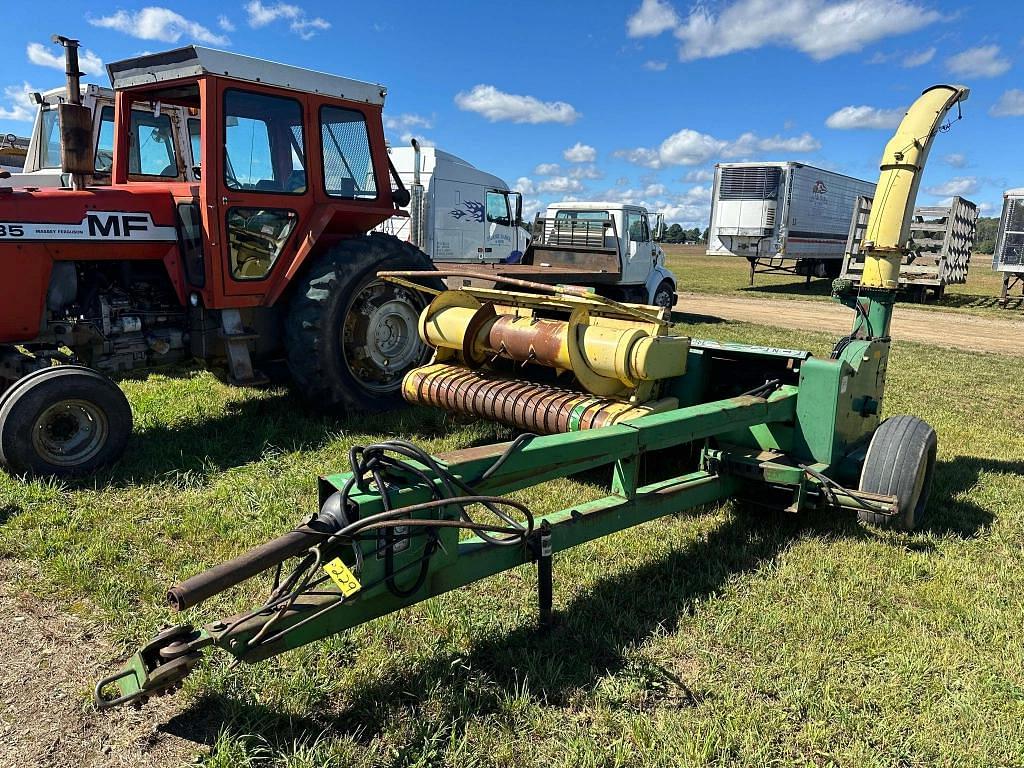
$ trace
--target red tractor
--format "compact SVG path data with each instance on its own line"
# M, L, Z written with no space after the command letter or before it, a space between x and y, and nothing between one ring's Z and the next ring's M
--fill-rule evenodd
M0 461L15 472L60 475L87 473L120 457L131 432L131 412L123 392L106 376L138 367L193 358L225 367L232 384L259 384L274 370L285 371L296 389L316 404L351 411L379 410L395 400L403 374L428 356L415 331L423 295L377 278L378 269L430 269L429 258L410 244L371 230L408 204L409 195L389 162L382 125L384 87L308 70L193 46L114 63L108 69L116 93L112 185L87 188L81 180L93 167L91 122L80 105L76 42L60 38L68 53L68 103L60 106L62 165L73 181L71 189L0 189ZM163 105L182 107L202 124L189 158L181 157ZM187 163L198 182L183 182Z

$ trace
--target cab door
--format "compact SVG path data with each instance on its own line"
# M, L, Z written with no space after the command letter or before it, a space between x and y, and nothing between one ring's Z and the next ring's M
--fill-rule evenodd
M270 89L250 88L218 83L217 94L220 108L217 146L224 147L223 153L206 152L217 178L206 188L215 190L214 200L209 201L220 230L217 249L225 296L260 297L267 293L270 280L294 260L300 239L297 235L306 224L314 203L308 179L309 105L305 98L279 94Z
M626 248L624 252L622 282L629 284L644 283L652 268L656 257L656 248L651 238L649 222L646 212L638 209L627 209L624 213L624 230L621 236L625 239Z
M487 190L485 198L485 221L486 233L484 249L480 260L487 262L508 262L517 248L516 239L513 234L512 213L506 191L501 190Z

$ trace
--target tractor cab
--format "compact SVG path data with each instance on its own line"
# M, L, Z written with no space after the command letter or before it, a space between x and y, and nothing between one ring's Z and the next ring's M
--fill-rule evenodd
M273 304L281 295L294 271L312 252L334 238L363 233L395 214L381 115L386 91L382 86L195 46L117 62L108 66L116 101L112 184L167 183L169 177L187 174L199 180L193 184L168 184L175 202L175 219L181 235L185 287L207 307ZM157 125L162 116L175 107L188 112L194 122L191 157L177 150L170 134ZM141 135L134 116L141 108L153 115L152 124Z

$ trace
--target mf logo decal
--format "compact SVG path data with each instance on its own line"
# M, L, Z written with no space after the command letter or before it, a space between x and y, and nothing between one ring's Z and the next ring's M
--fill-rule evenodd
M463 208L457 208L450 211L450 216L458 220L462 220L463 218L470 217L468 220L474 221L480 223L484 222L484 206L481 202L468 200L463 203Z
M86 240L138 242L143 241L176 241L177 235L174 226L155 226L149 213L134 213L89 211L80 223L67 223L0 222L0 240Z
M823 181L819 180L814 183L812 193L818 195L823 195L827 193L827 187Z

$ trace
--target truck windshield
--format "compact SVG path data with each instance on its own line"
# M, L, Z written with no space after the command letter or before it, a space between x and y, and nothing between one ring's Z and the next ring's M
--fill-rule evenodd
M591 221L604 221L611 218L607 211L585 210L559 210L556 214L556 219L565 219Z
M60 134L56 108L44 108L41 113L40 127L41 131L39 146L39 168L61 168Z

